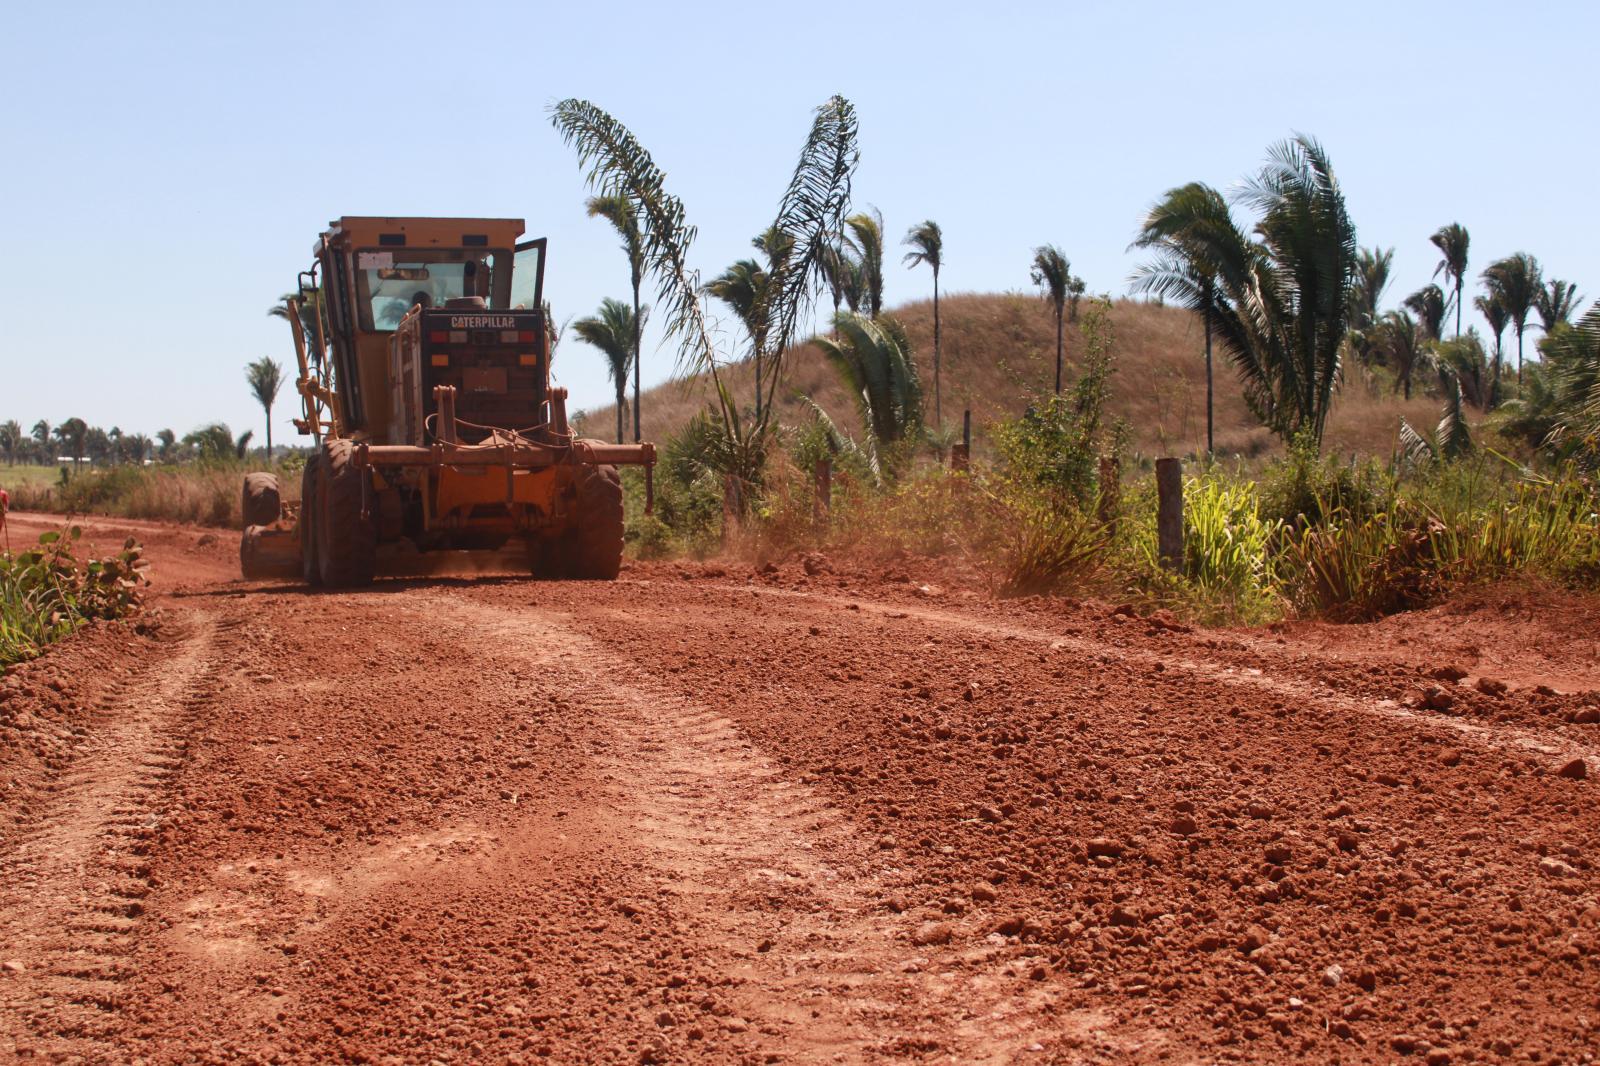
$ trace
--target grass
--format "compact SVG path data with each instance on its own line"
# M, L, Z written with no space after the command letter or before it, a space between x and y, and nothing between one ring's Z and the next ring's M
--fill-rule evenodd
M81 530L75 526L42 534L36 546L23 552L0 554L0 668L38 655L49 644L66 636L91 619L121 617L137 609L145 582L142 574L141 549L130 537L119 554L101 559L80 560L75 553Z
M941 300L945 429L959 433L962 409L973 410L976 454L988 451L988 426L1017 415L1053 383L1054 323L1046 304L1032 293L945 295ZM1177 308L1121 299L1112 303L1110 318L1116 339L1117 367L1107 414L1128 421L1135 455L1198 455L1203 451L1205 430L1204 337L1195 316ZM1438 421L1439 400L1418 394L1409 402L1394 396L1383 383L1353 370L1334 405L1326 438L1329 454L1388 457L1393 454L1401 416L1418 426ZM812 416L799 397L813 397L845 429L860 436L855 407L817 349L804 346L790 354L779 418L788 425L808 422ZM1219 457L1259 458L1283 453L1283 446L1256 422L1244 402L1231 369L1219 353L1215 369L1215 436ZM686 378L649 389L642 398L642 429L645 439L663 443L709 402L704 381ZM930 425L932 421L932 301L917 301L892 309L905 326L917 356ZM753 367L743 363L729 368L724 377L735 396L753 397ZM1069 383L1086 347L1080 323L1067 326L1066 358ZM607 438L615 431L612 406L585 412L586 433ZM563 344L556 363L596 357L591 350L571 339Z
M23 482L12 489L12 504L15 509L75 514L102 514L133 518L180 522L217 527L240 528L241 487L245 472L261 468L253 462L231 460L145 466L128 465L81 470L63 483L58 473L52 480ZM275 468L286 500L298 494L299 470L280 464Z
M0 488L4 488L15 494L19 489L31 490L52 485L60 479L60 468L52 465L14 464L0 467Z

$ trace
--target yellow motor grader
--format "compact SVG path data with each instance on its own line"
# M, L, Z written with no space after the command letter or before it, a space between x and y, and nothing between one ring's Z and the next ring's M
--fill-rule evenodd
M522 241L522 220L343 217L322 234L287 309L294 340L303 413L293 424L316 445L304 468L298 508L282 503L275 476L253 472L244 479L241 566L246 578L298 575L311 584L341 587L369 584L377 573L380 545L408 542L418 551L498 550L518 540L526 544L532 572L542 576L614 580L623 552L623 496L617 465L645 466L648 508L655 452L651 443L614 444L575 438L566 415L566 390L550 385L551 335L542 296L546 240Z

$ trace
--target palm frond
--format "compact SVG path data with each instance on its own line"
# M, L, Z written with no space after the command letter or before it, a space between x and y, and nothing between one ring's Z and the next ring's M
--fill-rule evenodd
M781 359L796 338L801 323L813 306L816 282L823 279L823 259L836 243L850 200L853 176L859 161L858 126L854 107L843 97L836 94L816 110L810 134L802 147L798 163L780 203L772 228L787 236L792 243L785 263L772 288L767 316L769 345L780 361L771 374L771 387L775 390L781 377Z
M700 296L699 274L688 265L688 256L697 229L688 223L682 202L665 189L665 175L647 152L621 123L592 102L569 98L550 107L551 121L565 143L576 150L587 184L604 195L625 196L640 223L639 229L645 269L657 282L657 306L665 309L667 337L679 339L678 367L696 372L715 372L716 348L708 328Z

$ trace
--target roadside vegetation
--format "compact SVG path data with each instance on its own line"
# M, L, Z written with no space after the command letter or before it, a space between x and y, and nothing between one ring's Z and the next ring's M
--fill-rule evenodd
M0 553L0 669L38 655L48 644L65 637L90 620L119 618L137 609L145 582L140 547L131 537L117 554L99 559L80 558L80 527L73 526L43 534L36 545L24 551Z
M918 554L977 571L1001 594L1098 594L1213 621L1259 622L1296 614L1358 620L1426 604L1458 584L1519 576L1590 587L1600 582L1600 505L1593 476L1600 465L1600 304L1574 325L1575 285L1545 278L1535 258L1520 251L1488 264L1477 295L1469 293L1470 233L1454 222L1427 237L1441 255L1434 282L1386 307L1392 249L1361 247L1328 151L1304 135L1279 143L1233 197L1196 182L1160 196L1133 238L1149 259L1131 279L1134 293L1189 311L1201 337L1205 414L1189 432L1182 561L1163 567L1157 548L1154 456L1186 451L1112 413L1122 355L1115 329L1136 305L1087 297L1060 247L1040 245L1028 270L1048 309L1048 343L1020 341L990 359L1024 368L1009 408L985 410L968 462L954 464L943 409L954 345L950 295L934 296L932 329L915 333L883 307L883 215L851 211L848 200L855 136L829 145L841 169L806 173L820 125L795 177L817 194L801 261L792 260L785 213L754 242L765 258L742 260L705 287L686 266L693 232L644 151L617 121L586 102L566 101L552 109L598 195L625 200L647 248L645 276L677 310L667 332L683 346L679 364L709 380L714 406L666 420L655 515L642 516L642 478L631 478L630 538L640 556L739 550L762 558L817 550L887 563ZM1349 452L1335 430L1340 407L1393 395L1385 429ZM695 328L706 295L734 308L750 346L723 352ZM1241 403L1277 447L1219 450L1216 411ZM819 291L834 302L827 332L792 345L773 339L773 323L790 323ZM911 266L942 263L944 234L929 220L908 232ZM919 350L931 332L935 401L929 421ZM1492 329L1492 346L1462 320L1467 298ZM1525 362L1525 330L1540 313L1539 361ZM786 389L778 383L797 366L808 378ZM836 97L818 115L854 114ZM1518 342L1514 369L1504 333Z

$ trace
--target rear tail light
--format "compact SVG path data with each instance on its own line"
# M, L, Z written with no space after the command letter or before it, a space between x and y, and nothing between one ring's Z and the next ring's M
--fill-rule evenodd
M441 330L430 331L428 339L432 343L449 343L449 332Z
M449 364L449 356L446 354L433 354L431 357L431 365L434 367L447 367Z
M534 366L538 365L538 358L537 354L529 353L524 353L519 355L519 364L523 366Z
M519 331L511 330L504 330L500 332L500 343L513 344L517 342L519 338Z
M516 338L519 343L533 343L535 339L535 331L520 331Z
M468 337L467 331L463 330L451 330L448 337L449 343L456 344L463 344L467 343Z

